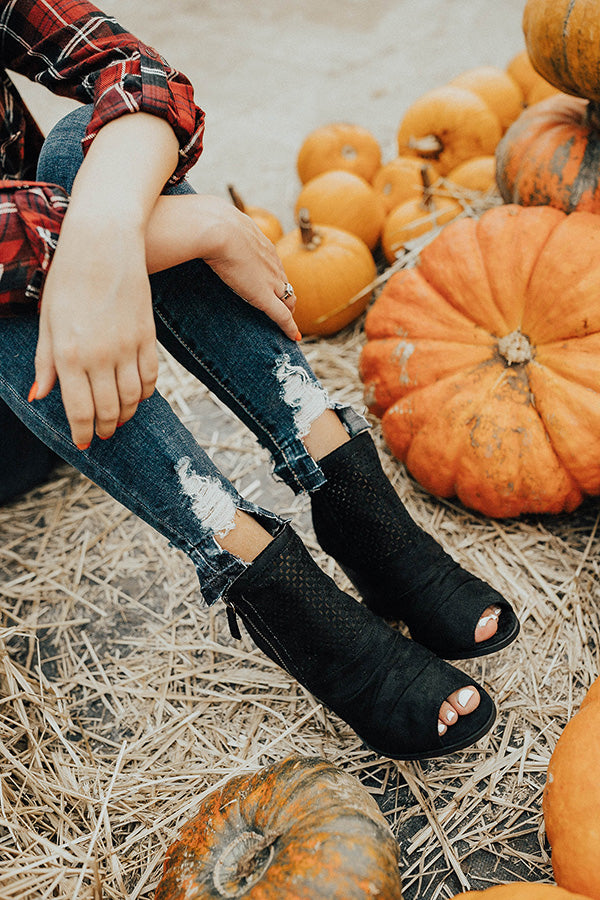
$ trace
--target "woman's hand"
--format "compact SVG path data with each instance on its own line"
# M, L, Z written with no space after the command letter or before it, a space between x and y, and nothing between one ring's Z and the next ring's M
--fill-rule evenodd
M294 294L284 298L287 278L275 248L249 216L236 209L231 203L211 195L188 195L161 197L156 206L147 231L147 255L149 272L157 271L195 257L202 258L231 289L250 304L261 310L279 326L285 334L293 340L299 340L301 336L292 315L296 300Z
M62 224L57 246L43 289L36 363L37 389L29 396L40 400L49 393L58 378L74 444L85 450L96 432L101 439L111 437L118 423L132 418L140 400L151 395L158 375L154 324L146 260L145 234L159 195L178 162L178 141L169 123L158 117L142 112L118 117L100 128L75 178L68 208Z
M158 369L150 289L146 266L144 239L141 229L124 229L120 222L88 224L70 220L65 223L43 292L36 360L37 399L41 399L49 393L58 377L63 402L74 442L82 450L91 443L94 432L102 439L110 437L119 423L127 421L134 415L140 400L150 396L154 390Z

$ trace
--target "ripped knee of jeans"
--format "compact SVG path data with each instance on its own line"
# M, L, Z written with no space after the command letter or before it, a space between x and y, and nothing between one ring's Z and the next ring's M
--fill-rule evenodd
M295 425L299 438L305 437L310 431L311 425L324 412L332 406L326 389L317 382L313 380L302 366L292 364L289 355L285 353L277 362L274 369L276 377L281 386L283 401L292 409Z
M189 457L183 457L177 463L175 467L183 494L190 499L192 512L201 523L204 528L216 538L223 538L234 528L237 509L234 497L224 487L217 477L200 475L194 471Z

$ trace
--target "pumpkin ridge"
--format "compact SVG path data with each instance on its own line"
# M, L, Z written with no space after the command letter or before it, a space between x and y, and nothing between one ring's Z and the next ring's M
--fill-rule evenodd
M532 378L535 382L536 410L547 434L553 450L565 471L581 491L593 495L600 491L600 462L598 462L598 446L600 442L596 437L596 453L594 454L594 441L589 429L584 428L586 416L582 399L594 394L597 398L597 392L577 382L570 382L561 374L552 372L552 377L547 376L549 367L537 362L537 371L532 370ZM566 392L560 391L563 381L577 391L577 396L572 403L564 402L563 398L570 396ZM600 401L593 405L598 406L597 424L600 423ZM574 411L578 412L577 423L573 423ZM572 414L567 423L565 412ZM557 394L563 401L561 405L557 401Z
M575 0L570 0L569 5L565 13L562 31L562 41L561 52L563 57L562 62L564 69L570 80L573 80L572 72L569 63L569 55L567 50L569 37L568 33L569 27L569 22L574 8ZM556 74L560 77L560 73Z

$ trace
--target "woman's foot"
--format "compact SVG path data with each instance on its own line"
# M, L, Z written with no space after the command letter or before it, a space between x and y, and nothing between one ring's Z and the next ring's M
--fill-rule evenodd
M511 643L518 634L519 624L509 604L491 587L463 569L425 532L412 520L382 469L376 448L367 432L362 432L319 460L328 482L311 495L313 524L321 547L338 561L371 610L385 618L406 623L413 639L445 659L470 658L492 653Z
M287 525L228 590L225 600L231 613L237 614L258 646L360 734L366 745L385 756L400 759L422 759L449 754L474 743L492 727L496 709L489 695L469 677L388 626L383 620L339 589L331 579L322 572L292 529Z

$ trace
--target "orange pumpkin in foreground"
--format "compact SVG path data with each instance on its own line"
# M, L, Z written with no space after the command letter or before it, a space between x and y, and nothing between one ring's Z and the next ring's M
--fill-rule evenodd
M515 882L500 885L496 885L481 891L472 891L464 892L456 896L453 900L587 900L582 895L573 893L555 885L546 883L524 882Z
M177 840L167 851L163 877L156 890L156 900L222 900L227 897L254 900L371 900L376 896L386 900L402 900L398 861L398 846L384 818L373 799L357 780L325 760L318 758L291 757L252 774L234 777L204 800L197 815L183 827Z
M543 808L547 836L552 849L552 862L555 880L565 889L581 893L594 900L600 900L600 783L597 776L600 771L600 679L596 679L579 710L568 723L559 738L550 760L543 800Z
M464 218L448 225L422 252L417 266L392 275L366 317L367 342L361 354L360 369L370 409L381 416L383 433L392 451L426 489L441 497L457 496L465 505L490 516L514 516L524 513L556 513L573 510L587 494L600 494L600 216L577 212L568 216L554 208L507 205L487 210L479 220Z

